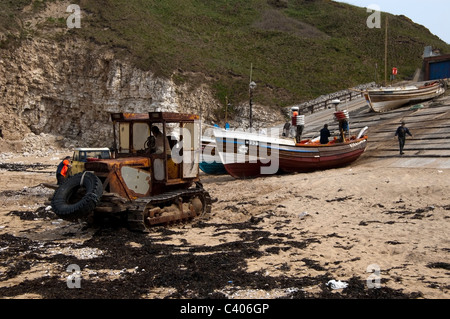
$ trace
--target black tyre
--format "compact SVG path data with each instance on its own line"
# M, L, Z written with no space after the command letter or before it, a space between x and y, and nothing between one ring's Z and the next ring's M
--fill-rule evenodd
M94 209L100 200L103 192L103 188L102 183L98 177L91 173L88 172L84 173L79 173L67 179L55 192L51 202L52 210L59 216L63 218L79 218L85 216L94 210Z

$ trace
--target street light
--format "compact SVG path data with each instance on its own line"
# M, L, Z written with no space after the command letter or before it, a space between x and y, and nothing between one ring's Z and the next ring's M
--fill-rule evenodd
M249 118L250 122L250 130L252 127L252 101L253 91L256 87L257 86L255 82L253 81L251 81L249 85L249 91L250 99L249 103L250 109L250 114Z

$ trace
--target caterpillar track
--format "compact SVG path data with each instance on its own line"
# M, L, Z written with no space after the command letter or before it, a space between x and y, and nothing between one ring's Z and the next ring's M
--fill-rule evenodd
M207 216L211 211L212 203L210 195L203 187L200 182L196 182L196 188L176 190L153 196L139 198L133 201L129 201L117 194L107 193L94 197L92 192L83 191L80 197L78 193L79 188L78 183L82 174L78 174L69 179L62 187L58 188L53 197L50 198L53 209L58 216L64 219L73 221L74 220L84 219L89 222L95 220L99 221L106 216L118 218L125 221L129 229L133 231L146 232L150 227L158 225L170 225L179 222L187 222L195 218ZM96 177L88 173L86 182ZM86 205L92 205L96 207L90 208ZM70 198L72 203L66 200Z
M128 226L131 230L138 231L145 231L148 227L158 225L166 225L182 221L187 221L197 217L205 216L211 212L211 199L209 193L202 188L196 188L185 190L179 190L158 195L146 198L141 198L134 201L128 211Z

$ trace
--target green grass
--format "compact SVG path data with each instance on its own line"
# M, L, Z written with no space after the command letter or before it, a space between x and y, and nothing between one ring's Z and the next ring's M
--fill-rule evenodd
M21 15L23 8L28 5L31 4L31 0L4 0L0 2L0 49L7 48L13 44L20 37L21 29L20 21L16 18Z
M71 30L71 35L84 38L88 41L113 48L119 56L130 61L137 67L155 72L159 76L171 78L177 83L198 83L198 77L192 80L188 74L202 73L207 76L218 100L225 106L226 97L233 105L248 99L248 87L251 63L253 66L253 79L258 85L254 93L254 101L277 108L299 102L332 92L375 80L375 64L378 64L377 80L384 80L384 24L382 29L370 29L365 25L369 14L365 9L327 0L128 0L73 0L84 12L81 29ZM405 17L389 15L389 69L394 66L399 69L401 79L412 77L416 69L421 67L423 49L427 44L440 49L444 53L450 53L450 46L440 40L423 27L415 24ZM32 1L10 1L11 7L3 15ZM40 6L46 1L40 1L35 6Z

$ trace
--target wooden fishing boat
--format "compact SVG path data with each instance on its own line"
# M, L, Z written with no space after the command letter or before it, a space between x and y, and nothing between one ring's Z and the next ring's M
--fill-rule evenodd
M435 98L445 93L444 85L439 81L434 81L432 82L426 82L413 85L398 87L380 87L382 88L368 90L364 92L364 96L370 107L375 112L383 112L391 110L410 103L417 103Z
M445 93L445 87L443 81L431 81L429 82L421 82L407 86L389 87L383 87L376 89L370 89L364 92L362 92L372 111L377 112L385 112L410 103L417 103L435 98ZM384 83L387 83L388 49L388 17L386 17L385 38L385 78ZM397 71L394 67L393 72L394 76L396 73Z
M291 139L255 133L214 130L218 154L228 173L236 178L249 178L280 173L308 172L318 170L323 170L345 166L357 160L364 152L367 146L368 138L365 134L367 127L356 136L351 137L343 142L340 142L336 139L325 145L320 144L319 140L303 140L300 144Z

